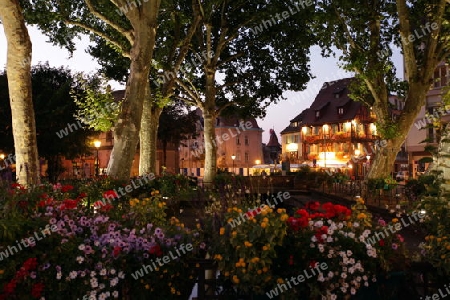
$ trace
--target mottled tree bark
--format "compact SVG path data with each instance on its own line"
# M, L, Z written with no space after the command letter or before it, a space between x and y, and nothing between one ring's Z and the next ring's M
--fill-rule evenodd
M25 185L31 185L39 183L39 165L36 135L35 119L32 98L31 73L31 58L32 48L30 38L25 24L23 15L18 0L0 0L0 16L4 29L7 41L7 73L12 119L12 127L13 131L16 160L16 174L18 182Z
M142 175L150 173L158 173L156 169L157 153L157 136L159 124L159 118L162 112L162 108L158 107L150 97L144 100L144 105L141 123L140 138L140 153L139 174Z
M115 127L114 136L114 146L111 155L108 167L108 175L114 178L127 180L130 176L132 163L136 150L139 139L144 100L150 97L148 88L149 82L149 73L155 42L157 23L157 19L160 1L156 0L143 3L141 7L133 10L127 15L133 27L134 39L130 53L131 64L130 65L130 75L127 82L125 95L118 121Z

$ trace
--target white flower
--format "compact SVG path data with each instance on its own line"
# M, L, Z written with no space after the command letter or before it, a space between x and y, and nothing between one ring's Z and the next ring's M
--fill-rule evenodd
M85 245L84 244L80 244L78 247L79 250L83 251L85 249Z
M56 277L56 279L59 279L57 280L61 279L62 275L62 273L61 272L57 272Z
M344 271L341 275L341 277L345 279L346 277L347 279L347 275Z
M351 239L355 238L355 233L351 232L349 232L348 235L348 237L353 238Z
M333 242L333 238L329 236L326 241L329 243Z
M111 269L110 272L111 275L113 275L117 272L116 271L115 269Z
M321 220L317 221L316 222L314 225L316 227L322 227L323 225L323 221Z
M111 279L110 282L110 286L113 287L117 285L119 280L116 276L115 278Z
M359 222L354 222L353 224L353 228L354 227L356 228L360 226Z
M347 250L346 255L347 253L348 258L349 257L353 254L351 250Z
M100 270L99 274L102 276L106 275L107 274L107 270L104 268Z
M310 246L310 248L315 248L315 244L311 243Z
M317 240L316 236L312 236L311 239L312 242L317 242Z
M98 282L96 278L91 278L90 283L92 288L97 288L98 286Z
M356 289L352 287L350 292L351 292L352 295L355 295L356 293Z
M77 276L78 275L76 271L71 271L69 274L70 279L75 279Z
M95 277L97 275L95 271L92 271L90 274L91 277Z
M118 291L113 291L112 295L114 298L118 298L119 294Z
M78 256L76 259L77 262L81 264L84 260L85 259L81 256Z
M120 279L124 279L125 277L125 275L123 271L120 271L118 275L118 276Z

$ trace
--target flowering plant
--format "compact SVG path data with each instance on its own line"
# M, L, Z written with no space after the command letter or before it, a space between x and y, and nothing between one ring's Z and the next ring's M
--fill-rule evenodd
M79 193L77 187L57 185L41 190L41 196L33 196L29 210L29 220L16 224L10 215L8 221L19 229L11 237L1 236L0 243L1 258L0 263L0 299L75 299L87 296L91 299L122 298L127 295L132 295L138 298L151 297L162 297L166 299L177 299L189 292L193 284L193 278L190 269L186 267L189 259L197 255L198 244L196 233L185 228L181 222L174 218L162 222L166 206L159 193L155 191L144 199L134 199L135 205L124 205L123 201L99 205L94 209L93 204L101 198ZM32 242L30 237L36 236L37 228L53 228L45 237L39 230L40 238ZM190 250L169 256L169 262L165 257L182 245L189 245ZM151 270L143 266L152 265L157 258L164 259L165 264ZM89 207L85 199L90 197L92 201ZM145 214L148 209L152 213ZM15 243L16 239L23 242Z
M302 271L315 266L319 263L325 263L327 267L326 271L320 272L313 278L306 281L307 284L296 286L286 295L286 299L297 299L300 294L308 294L312 297L322 296L322 299L343 299L350 294L355 295L358 289L363 286L368 286L371 281L375 281L374 273L376 266L377 253L374 248L365 244L365 237L368 233L364 230L370 216L367 212L352 210L344 206L327 203L310 202L304 209L298 209L293 216L288 219L289 230L283 245L283 251L278 251L281 255L277 261L277 273L281 280L288 280L292 277L297 277Z
M228 208L225 218L227 224L220 228L218 235L214 239L215 243L212 247L212 256L218 262L218 266L223 280L229 281L241 291L251 294L261 294L272 283L273 275L271 271L271 267L273 260L276 256L275 245L281 245L286 232L286 221L288 217L284 209L277 209L275 210L264 204L253 208L249 208L244 205L242 209L237 207Z

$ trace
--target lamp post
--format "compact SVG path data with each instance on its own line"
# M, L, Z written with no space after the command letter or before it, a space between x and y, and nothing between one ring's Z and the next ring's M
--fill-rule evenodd
M234 163L236 157L234 154L231 156L232 160L233 174L235 174L235 170Z
M94 165L95 165L95 176L99 176L99 149L101 145L101 141L97 140L95 140L94 143L94 145L96 149L96 161Z

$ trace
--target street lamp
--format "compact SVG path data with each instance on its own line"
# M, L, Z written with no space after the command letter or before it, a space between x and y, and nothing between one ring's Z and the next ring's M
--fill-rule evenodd
M234 154L231 156L232 160L233 174L235 174L234 162L236 157Z
M95 175L98 176L99 176L99 149L101 145L101 141L97 140L95 140L94 143L94 145L96 149L96 154L95 171Z
M259 165L261 162L259 159L255 161L256 165Z

